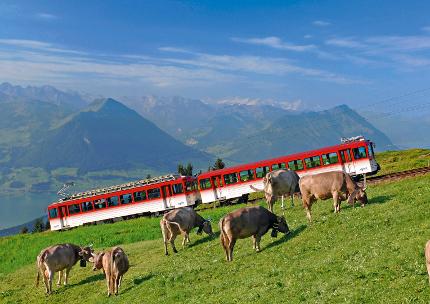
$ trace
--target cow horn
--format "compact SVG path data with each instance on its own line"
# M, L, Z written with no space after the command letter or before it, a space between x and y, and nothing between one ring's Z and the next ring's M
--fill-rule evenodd
M364 191L366 191L367 187L368 186L366 186L361 189Z

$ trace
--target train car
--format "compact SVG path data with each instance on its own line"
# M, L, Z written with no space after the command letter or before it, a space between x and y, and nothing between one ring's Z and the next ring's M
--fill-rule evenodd
M152 213L161 212L172 209L197 204L201 199L197 187L197 182L195 177L186 177L172 174L164 176L148 179L110 187L92 190L75 194L65 198L48 206L47 211L50 224L51 230L62 230L86 224L145 213Z
M250 187L252 186L258 189L263 189L263 177L270 171L281 169L289 169L294 170L301 176L331 171L343 171L353 176L370 175L377 173L379 166L376 161L373 149L374 144L370 141L361 136L350 138L342 138L341 144L310 151L294 154L243 165L206 172L198 176L198 185L200 192L202 203L210 203L216 201L223 201L238 198L247 199L249 193L257 191Z

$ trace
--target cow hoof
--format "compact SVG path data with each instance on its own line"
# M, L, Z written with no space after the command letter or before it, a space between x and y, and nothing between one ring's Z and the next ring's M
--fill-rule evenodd
M164 254L167 256L170 254L167 252Z
M178 252L175 248L174 251L173 249L174 253L178 253Z

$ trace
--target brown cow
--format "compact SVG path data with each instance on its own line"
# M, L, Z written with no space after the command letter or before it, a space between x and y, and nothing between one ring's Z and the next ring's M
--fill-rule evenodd
M198 228L197 234L201 234L203 231L209 235L213 236L212 228L210 221L206 220L198 214L192 208L188 207L184 207L182 208L176 209L166 213L160 221L160 225L163 236L164 245L165 249L165 255L168 255L167 244L170 241L172 248L176 254L177 252L174 242L175 238L180 234L184 234L183 247L185 244L190 242L189 235L190 231L195 227L199 227Z
M221 231L220 240L225 252L227 261L232 261L233 257L233 250L237 239L242 239L252 236L253 242L253 247L258 253L260 250L260 241L262 236L272 227L272 236L276 236L278 231L285 233L289 233L289 229L284 217L278 217L274 214L261 206L255 206L253 207L247 207L238 209L228 214L221 219L219 223L220 231Z
M36 287L39 285L40 274L42 274L47 294L52 293L52 281L53 281L55 272L60 272L57 284L59 287L61 284L61 280L64 271L64 285L67 285L68 276L71 269L80 259L81 263L81 266L85 266L86 261L92 262L92 251L91 247L82 247L70 243L60 244L51 246L42 250L37 257L37 266L38 270L36 282Z
M116 296L118 294L118 290L121 285L122 280L124 274L128 271L129 267L129 263L128 258L122 248L118 247L113 247L112 249L107 251L101 252L97 254L93 254L94 261L94 265L93 270L102 269L106 277L107 286L108 290L108 296L110 296L113 292Z
M341 171L335 171L331 172L327 172L313 175L309 175L301 177L299 184L303 202L303 206L306 210L306 214L309 221L311 222L311 205L318 199L325 200L333 197L334 205L334 212L336 213L340 212L340 202L347 199L349 204L354 204L356 200L360 200L362 207L367 201L366 188L361 188L353 181L349 175Z
M430 282L430 240L426 243L425 252L426 264L429 277L429 284Z

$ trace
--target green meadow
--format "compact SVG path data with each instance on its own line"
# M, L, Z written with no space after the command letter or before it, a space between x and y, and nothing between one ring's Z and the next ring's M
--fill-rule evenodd
M182 250L181 237L175 242L180 253L164 256L158 218L141 218L113 224L83 227L64 232L49 232L0 238L0 303L7 303L72 303L304 303L430 303L430 289L424 258L424 244L430 237L430 211L429 207L430 187L430 176L422 176L405 180L368 186L369 203L365 208L348 206L344 203L340 214L332 214L332 201L319 201L313 208L313 224L308 224L299 200L294 208L289 207L285 213L291 232L287 237L279 233L278 238L271 238L269 233L263 237L261 253L253 252L251 239L239 240L236 245L233 262L226 262L218 237L199 236L191 234L191 245ZM35 288L36 269L35 258L39 251L50 244L69 242L85 245L92 242L97 250L120 244L130 256L131 268L125 276L119 295L107 298L104 276L99 272L93 272L89 266L81 268L77 264L71 272L68 286L54 287L54 294L46 297L42 284ZM226 213L243 205L237 205L214 209L210 208L200 211L203 216L212 218L214 229L218 236L218 219ZM278 202L276 212L280 213Z

